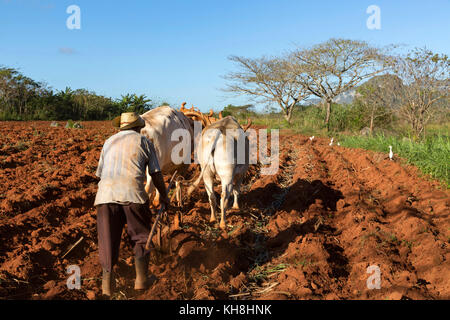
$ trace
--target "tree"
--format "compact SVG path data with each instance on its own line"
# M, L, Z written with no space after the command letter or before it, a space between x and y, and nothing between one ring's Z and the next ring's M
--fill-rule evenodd
M134 96L133 103L135 111L141 114L151 109L152 107L151 103L150 105L151 100L146 97L147 96L143 94L138 96L135 94Z
M293 68L298 70L296 79L312 94L324 100L326 104L326 113L325 124L329 130L329 123L332 111L331 108L333 100L339 95L348 91L354 88L365 80L374 76L384 71L384 67L387 56L382 54L381 50L370 46L366 42L344 39L332 39L314 46L308 49L298 49L291 53L291 57Z
M384 122L389 121L394 111L399 104L399 100L403 91L402 81L398 77L391 75L384 75L380 76L377 76L367 81L357 88L356 104L362 107L363 115L368 124L370 131L372 135L375 124L382 121Z
M287 60L279 58L262 58L254 59L236 56L232 56L228 59L236 64L241 71L235 72L231 72L224 78L230 82L224 90L236 94L244 94L249 96L256 101L269 104L275 104L280 107L284 114L285 119L290 123L294 107L301 101L308 97L309 93L305 91L303 85L296 80Z
M138 96L135 94L125 94L127 95L122 95L118 102L122 107L123 112L136 112L140 114L141 114L149 110L153 107L151 103L150 105L151 99L147 98L144 94Z
M9 115L7 116L18 119L25 117L34 112L33 102L46 88L45 83L37 82L30 78L25 76L18 71L12 68L0 67L0 110L3 115Z
M450 62L449 58L445 55L436 54L425 48L416 48L403 57L398 57L394 62L393 68L396 75L401 78L405 86L401 106L398 111L399 116L407 122L410 126L415 135L419 138L425 136L425 126L433 117L440 102L444 107L448 109L449 92L450 90L449 70Z

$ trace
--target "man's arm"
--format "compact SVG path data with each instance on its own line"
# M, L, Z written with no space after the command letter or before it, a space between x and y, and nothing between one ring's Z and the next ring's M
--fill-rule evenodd
M150 174L153 182L156 188L160 194L160 201L166 205L167 206L170 202L167 192L162 173L160 171L158 172L152 173Z
M102 148L99 160L98 166L96 172L96 176L99 178L101 178L101 174L103 169L103 148Z
M145 137L149 154L148 170L154 184L156 188L160 194L160 201L168 206L170 202L167 192L162 173L161 172L158 160L157 155L152 142Z

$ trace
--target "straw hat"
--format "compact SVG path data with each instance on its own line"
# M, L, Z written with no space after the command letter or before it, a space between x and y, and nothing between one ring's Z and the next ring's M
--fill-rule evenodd
M145 126L145 122L137 113L133 112L125 112L127 113L123 113L112 120L113 127L120 128L120 130L124 130L133 128L137 127L141 127Z

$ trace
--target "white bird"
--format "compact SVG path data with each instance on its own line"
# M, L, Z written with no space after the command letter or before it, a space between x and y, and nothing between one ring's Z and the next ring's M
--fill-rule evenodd
M314 139L314 136L313 136L309 138L311 141Z
M390 150L389 155L390 160L392 160L394 155L392 150L392 146L389 146Z
M331 141L329 145L330 146L334 145L333 144L333 142L334 138L331 138Z

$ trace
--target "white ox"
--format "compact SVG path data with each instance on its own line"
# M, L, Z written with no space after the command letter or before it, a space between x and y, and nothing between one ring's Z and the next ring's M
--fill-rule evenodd
M187 194L190 195L198 185L203 177L211 208L211 213L210 222L216 221L216 198L214 192L214 177L220 179L222 187L221 200L220 204L221 212L220 228L225 230L226 226L225 217L231 195L234 195L233 208L239 209L238 199L242 180L249 166L249 141L244 131L235 118L228 116L211 124L204 129L202 133L199 155L198 157L201 167L201 173L199 177L188 190ZM245 129L246 131L250 125L251 121Z
M172 174L175 170L184 164L175 164L171 158L173 148L180 142L178 141L172 141L171 138L174 131L178 129L184 129L189 132L191 139L191 146L193 141L193 121L181 112L168 106L162 106L151 110L141 115L145 122L145 127L141 131L142 134L152 141L156 151L160 167L163 174ZM155 187L147 170L147 182L145 188L150 197ZM156 196L154 202L157 202L159 198L159 194L156 189Z

